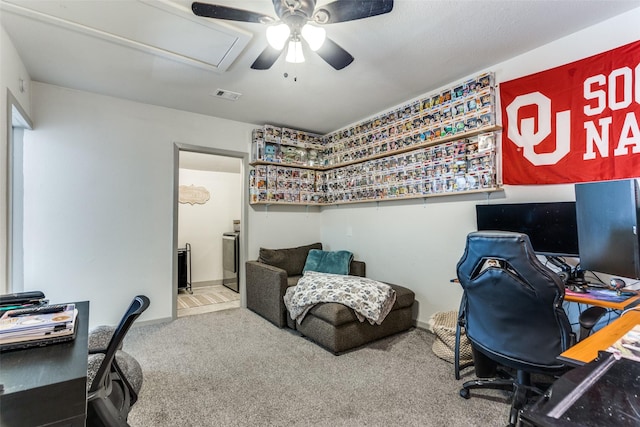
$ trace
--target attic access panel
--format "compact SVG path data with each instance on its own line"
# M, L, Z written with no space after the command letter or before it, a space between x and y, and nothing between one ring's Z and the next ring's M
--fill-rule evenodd
M253 35L229 24L195 17L186 5L169 0L105 1L85 1L63 0L59 1L17 0L7 0L3 7L9 11L34 19L108 41L195 66L223 73L236 59L249 42Z

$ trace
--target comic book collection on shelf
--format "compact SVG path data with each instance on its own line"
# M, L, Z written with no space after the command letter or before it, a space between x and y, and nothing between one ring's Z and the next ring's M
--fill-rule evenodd
M323 136L297 130L266 125L253 131L252 162L254 169L250 171L250 203L330 204L416 197L480 190L490 191L497 189L495 152L496 146L495 121L494 78L492 73L485 73L475 78L348 128Z

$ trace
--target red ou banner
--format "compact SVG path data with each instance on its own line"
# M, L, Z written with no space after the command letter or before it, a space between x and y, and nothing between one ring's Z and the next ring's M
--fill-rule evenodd
M503 179L504 184L558 184L640 177L640 40L579 61L499 84L503 130L502 135Z

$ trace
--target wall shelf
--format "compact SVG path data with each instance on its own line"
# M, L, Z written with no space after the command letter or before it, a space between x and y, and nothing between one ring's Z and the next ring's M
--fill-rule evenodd
M459 195L480 194L485 193L488 195L491 193L503 191L503 187L497 186L496 187L462 191L441 193L415 195L389 198L370 199L353 201L343 201L328 203L313 203L291 202L273 202L269 201L265 202L253 202L249 205L256 206L262 205L267 207L272 206L288 206L325 207L339 205L376 202L399 201L422 199L428 199L432 198Z
M374 160L398 154L407 153L421 148L425 148L446 143L452 141L472 137L480 134L502 130L501 126L493 125L471 131L450 135L429 141L422 142L418 144L407 146L397 149L379 153L359 159L341 163L334 165L316 166L302 165L279 162L256 161L249 163L251 166L264 165L279 166L312 170L319 171L326 171L342 167L360 163L370 160Z
M496 124L495 87L493 73L484 73L437 93L412 101L401 107L381 113L376 117L324 136L268 125L253 132L250 180L250 204L323 206L396 200L405 200L475 193L488 193L501 190L496 161L496 133L502 130Z

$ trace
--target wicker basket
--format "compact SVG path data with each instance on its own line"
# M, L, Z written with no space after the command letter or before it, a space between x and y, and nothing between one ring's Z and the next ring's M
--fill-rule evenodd
M434 314L429 321L429 325L436 338L433 343L432 350L436 356L451 363L454 363L455 353L455 342L456 328L458 315L458 311L450 311L446 312L439 312ZM463 327L460 337L460 348L459 352L461 365L472 360L472 351L471 344L466 335Z

